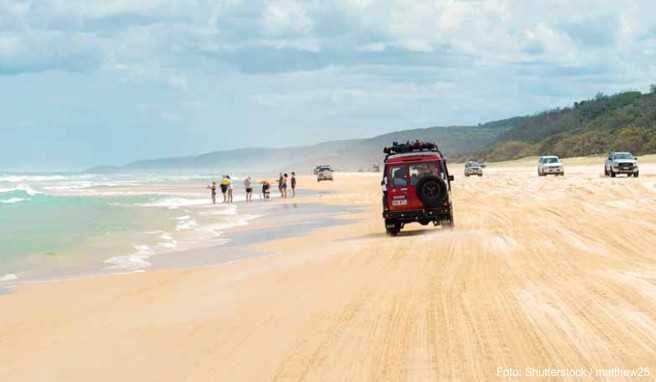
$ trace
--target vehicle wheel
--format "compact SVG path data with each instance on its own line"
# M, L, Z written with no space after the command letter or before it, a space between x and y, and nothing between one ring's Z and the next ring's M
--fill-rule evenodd
M386 231L389 236L395 236L400 232L401 228L401 226L399 222L394 221L390 220L385 220L385 225Z
M610 176L612 177L616 177L616 174L612 169L611 167L610 172Z
M449 217L449 219L444 221L441 223L444 228L448 228L449 229L454 228L454 221L452 213Z
M481 177L484 175L480 174L477 176Z
M639 177L639 172L635 172L634 174L634 178L635 176L636 178Z
M386 230L387 234L390 236L397 236L400 230L399 229L387 227Z
M416 193L425 208L432 208L439 207L448 196L448 190L446 182L443 179L436 176L425 176L419 180L416 186Z
M609 176L609 173L607 168L605 166L604 168L604 176Z

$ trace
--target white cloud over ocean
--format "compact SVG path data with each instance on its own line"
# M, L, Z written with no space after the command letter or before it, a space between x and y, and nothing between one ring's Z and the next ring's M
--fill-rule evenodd
M256 0L103 0L0 0L0 99L7 111L0 118L1 160L8 167L37 167L46 161L52 167L74 167L253 145L281 145L365 136L405 128L472 123L538 111L603 92L633 89L644 90L656 79L656 3L644 0L611 1L413 0L260 1Z

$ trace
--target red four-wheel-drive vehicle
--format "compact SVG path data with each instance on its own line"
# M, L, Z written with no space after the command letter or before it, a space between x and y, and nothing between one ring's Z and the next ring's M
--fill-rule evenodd
M455 178L448 173L447 160L435 144L417 141L413 143L399 144L395 142L392 146L386 148L382 151L386 154L383 178L381 183L383 191L383 216L387 233L393 236L399 233L405 224L412 222L418 222L423 225L431 224L452 227L454 223L452 205L450 196L451 186L450 182Z

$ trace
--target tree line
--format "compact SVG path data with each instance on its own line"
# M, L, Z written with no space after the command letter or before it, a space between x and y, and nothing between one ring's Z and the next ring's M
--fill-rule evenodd
M521 118L518 123L507 129L491 144L476 152L467 154L471 157L493 161L507 160L536 155L554 154L562 157L583 156L607 153L609 151L630 151L637 155L656 153L656 84L650 86L650 92L646 94L636 91L624 92L609 96L599 93L592 99L576 102L570 107L554 109L532 116Z

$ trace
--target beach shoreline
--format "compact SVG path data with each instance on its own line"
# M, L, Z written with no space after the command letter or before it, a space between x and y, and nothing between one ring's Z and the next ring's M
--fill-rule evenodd
M575 165L566 177L542 179L534 175L534 166L490 167L484 177L465 180L457 166L453 166L456 225L455 230L409 226L397 238L386 237L380 213L379 174L336 174L334 182L307 185L315 191L303 202L360 207L341 216L348 224L327 225L296 236L254 243L246 249L276 255L251 257L217 266L159 269L146 272L19 286L13 293L0 295L0 360L0 380L139 381L274 380L503 380L497 369L535 367L604 369L610 367L656 369L656 297L652 282L656 273L650 249L656 243L649 233L656 223L649 212L656 207L653 175L630 180L603 178L597 165ZM606 206L606 193L625 196ZM645 166L644 174L656 169L653 164ZM617 223L610 229L607 218Z
M217 203L216 208L220 209L233 208L236 216L243 221L234 222L222 229L219 236L197 241L186 248L174 248L146 254L148 265L132 269L125 269L108 264L108 260L123 258L129 259L135 255L117 254L108 259L99 259L95 262L91 261L81 265L41 273L34 276L20 277L13 273L6 274L0 278L0 287L4 287L6 291L14 289L22 284L44 283L79 278L91 278L101 276L144 272L166 268L185 268L201 266L214 266L248 257L264 256L269 254L248 248L253 244L288 236L301 236L312 230L327 226L347 223L340 216L353 211L353 207L312 203L316 195L310 190L300 189L296 198L282 199L278 197L266 201L255 199L253 203L247 203L243 200L238 199L233 203ZM202 207L209 212L213 210L210 199ZM170 198L176 197L174 188L162 196ZM199 198L199 193L189 193L188 197ZM303 181L309 183L313 178L304 176ZM153 195L150 190L146 195Z

